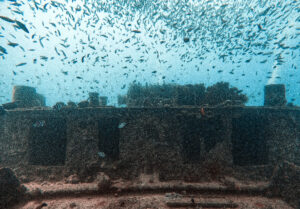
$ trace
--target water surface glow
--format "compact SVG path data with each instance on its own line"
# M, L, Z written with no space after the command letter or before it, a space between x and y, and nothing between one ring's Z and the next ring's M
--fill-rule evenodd
M299 105L300 79L299 67L300 63L300 2L295 0L279 1L256 0L248 1L240 0L232 1L210 0L195 1L169 0L137 1L127 0L115 1L111 0L101 1L86 0L82 1L39 1L2 1L0 5L0 15L22 22L28 28L29 33L13 26L14 24L0 19L0 45L7 50L7 54L0 53L0 104L11 100L12 85L27 85L36 87L38 92L47 96L47 105L52 105L58 101L66 102L70 100L77 102L88 98L88 92L95 91L109 97L109 104L116 104L117 94L125 94L130 83L134 82L159 84L166 83L188 84L203 83L208 86L220 81L226 81L242 89L250 97L248 105L263 105L263 85L274 83L284 83L287 89L287 99ZM14 47L8 45L9 42L20 44ZM22 66L15 66L21 63L27 63Z

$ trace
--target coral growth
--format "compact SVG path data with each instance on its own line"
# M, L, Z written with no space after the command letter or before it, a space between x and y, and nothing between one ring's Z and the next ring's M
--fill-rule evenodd
M219 82L212 86L205 88L204 84L186 85L165 84L161 85L147 85L143 86L140 84L131 84L129 88L126 96L119 96L118 100L120 104L125 104L129 107L137 106L144 107L171 106L178 106L187 105L198 106L207 104L208 105L217 105L229 100L235 102L235 104L244 104L248 99L246 95L241 93L243 91L234 87L230 87L229 83L225 82Z
M236 101L237 101L242 104L246 103L248 100L247 96L246 95L241 93L242 91L235 87L230 87L228 82L219 82L211 86L206 89L205 99L204 99L206 104L212 105L216 105L221 103L227 100Z

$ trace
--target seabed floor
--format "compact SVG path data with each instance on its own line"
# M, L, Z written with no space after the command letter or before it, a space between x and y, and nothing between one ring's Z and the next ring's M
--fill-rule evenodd
M32 198L14 207L16 209L66 209L70 208L81 209L92 209L96 208L111 209L123 208L138 209L190 208L230 208L251 209L255 208L270 209L288 209L293 208L277 197L268 197L267 191L268 187L268 182L245 183L235 182L234 184L226 182L222 183L218 182L200 183L184 183L179 181L161 182L150 180L152 177L145 176L139 181L132 182L126 181L116 181L108 188L100 188L97 183L89 183L67 184L63 182L49 183L51 182L35 183L31 183L25 184L31 197Z

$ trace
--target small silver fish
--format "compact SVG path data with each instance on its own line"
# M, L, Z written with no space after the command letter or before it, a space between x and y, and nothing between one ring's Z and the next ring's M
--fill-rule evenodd
M120 129L124 128L126 125L126 124L127 123L123 122L119 124L118 127Z
M36 121L33 125L33 127L44 127L46 123L44 120L40 120L42 121Z
M104 157L106 156L104 152L98 152L98 156L102 158L106 158Z

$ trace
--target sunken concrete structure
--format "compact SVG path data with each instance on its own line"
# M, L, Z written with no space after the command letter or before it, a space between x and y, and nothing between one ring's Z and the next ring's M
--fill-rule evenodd
M100 102L99 101L99 94L96 92L90 92L89 95L89 106L94 107L95 107L99 106Z
M266 85L264 90L265 92L264 105L267 106L285 106L287 101L286 102L285 87L283 84L269 84L271 85Z
M46 100L44 96L40 94L37 93L35 88L34 87L24 86L14 86L13 90L12 101L12 102L1 105L6 109L25 108L40 107L44 107L46 103Z
M73 109L65 108L58 110L10 110L0 116L0 166L16 169L17 174L28 181L38 178L59 179L75 173L86 180L99 171L105 171L115 178L135 178L141 173L149 173L158 172L161 180L182 179L189 181L197 181L206 180L227 174L234 175L242 179L249 178L259 178L264 179L270 177L273 167L280 162L287 161L300 165L299 143L300 115L300 110L293 108L259 107L247 107L229 106L216 108L204 108L205 115L201 114L201 108L196 107L184 108L84 108ZM98 153L104 153L103 157Z
M93 182L97 177L99 173L103 173L113 180L121 179L133 181L143 175L157 175L160 182L178 181L185 182L221 182L228 186L231 190L238 189L225 179L229 177L244 182L270 182L271 187L264 188L262 194L270 196L274 195L281 196L293 206L297 207L300 190L299 186L289 191L291 186L300 185L300 180L294 173L300 171L300 109L296 107L250 107L229 105L213 107L196 107L123 108L105 107L95 107L79 108L66 106L60 109L21 109L1 111L0 120L0 167L8 167L14 171L22 183L50 181L56 182L76 176L78 182ZM291 179L288 189L281 181L284 166L289 168ZM286 192L281 194L278 190Z

